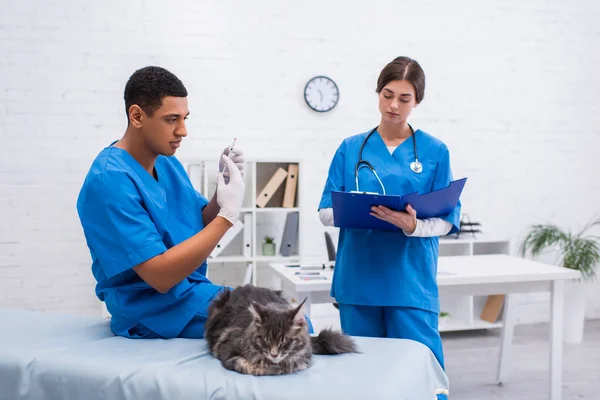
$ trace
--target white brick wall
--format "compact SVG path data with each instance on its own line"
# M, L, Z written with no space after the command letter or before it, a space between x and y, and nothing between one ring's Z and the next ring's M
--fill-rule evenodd
M178 154L183 158L214 156L235 136L249 157L300 156L304 162L302 200L304 207L302 250L308 260L325 257L325 246L316 211L330 158L342 138L371 128L379 121L374 87L379 70L396 55L411 55L422 63L428 77L424 103L414 112L413 124L441 138L450 146L455 175L470 177L463 197L464 211L483 223L486 234L517 239L527 224L545 219L576 228L599 211L600 189L598 156L600 116L599 90L600 6L593 0L574 3L541 0L490 2L381 1L360 3L343 1L264 2L230 1L146 1L0 1L0 231L0 305L91 314L99 312L89 267L89 258L75 210L77 192L92 159L102 147L123 134L125 123L122 89L129 75L139 67L156 63L173 71L183 80L190 92L189 136ZM335 111L323 115L309 111L301 95L305 82L317 73L331 76L340 86L341 100ZM524 301L522 322L547 318L543 303ZM588 315L600 318L600 295L590 297Z

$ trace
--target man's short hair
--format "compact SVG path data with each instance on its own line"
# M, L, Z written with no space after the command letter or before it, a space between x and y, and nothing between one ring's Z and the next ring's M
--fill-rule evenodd
M162 104L162 99L167 96L182 97L187 97L188 93L181 80L172 73L162 67L152 66L147 66L134 72L129 79L125 87L124 96L127 117L129 113L129 109L133 104L137 104L150 118Z

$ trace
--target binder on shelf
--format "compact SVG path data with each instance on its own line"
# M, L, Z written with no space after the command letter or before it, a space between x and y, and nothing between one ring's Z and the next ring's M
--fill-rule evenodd
M486 302L481 312L480 319L492 323L498 322L497 321L503 306L505 297L504 295L489 295L486 300Z
M298 164L289 164L287 173L288 172L284 194L282 207L287 208L293 208L295 204L297 183L298 175Z
M370 215L372 206L382 205L395 210L404 210L408 203L415 209L418 218L428 218L442 216L451 212L456 206L465 184L467 177L451 182L447 187L422 194L416 192L404 195L388 195L364 193L332 191L332 201L334 217L334 225L339 228L370 229L392 231L397 231L401 228Z
M296 251L297 247L297 243L299 223L299 213L295 212L289 212L286 217L286 220L282 237L280 248L280 252L282 256L289 256Z
M253 270L253 264L251 263L247 263L245 270L245 274L243 280L243 284L249 284L252 282Z
M262 208L266 206L266 205L283 182L288 174L286 170L280 167L279 167L259 194L256 199L257 206Z
M212 252L211 251L210 257L217 257L224 249L239 233L244 227L244 223L239 219L232 227L228 229Z
M245 213L243 217L245 228L243 234L243 256L248 258L252 257L252 213Z

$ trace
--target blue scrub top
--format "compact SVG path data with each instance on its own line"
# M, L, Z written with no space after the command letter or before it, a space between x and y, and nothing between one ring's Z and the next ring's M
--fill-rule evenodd
M206 277L207 268L206 261L194 272L165 294L161 294L146 283L133 271L133 267L160 254L204 229L202 211L209 201L194 189L183 167L175 157L159 156L155 163L158 182L128 152L111 145L101 151L93 163L85 179L77 201L77 209L92 258L92 272L97 282L96 294L100 300L105 302L108 310L112 314L111 327L114 333L121 336L132 337L130 330L140 324L165 338L177 337L185 326L198 314L206 316L209 302L222 287L211 283Z
M439 313L438 289L436 280L439 237L408 237L401 231L392 232L341 228L339 238L331 294L340 304L413 307ZM370 137L363 150L363 159L371 163L386 188L386 194L401 195L413 192L423 193L445 187L453 180L448 149L443 142L421 130L414 132L419 160L423 165L423 171L419 174L414 173L409 166L415 159L412 137L408 138L390 154L380 134L376 130ZM357 190L354 172L360 147L369 132L365 132L345 139L338 148L332 160L320 203L319 208L332 208L331 190L348 191ZM380 185L369 168L359 168L359 189L363 191L383 193ZM451 234L459 229L461 206L460 200L453 212L440 217L454 225Z

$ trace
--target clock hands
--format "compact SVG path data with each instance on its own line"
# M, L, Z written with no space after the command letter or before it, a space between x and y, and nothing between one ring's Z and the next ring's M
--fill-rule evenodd
M304 89L304 98L309 107L316 111L324 112L329 111L336 106L339 99L339 94L337 86L330 78L323 76L316 76L307 83ZM317 93L319 96L317 99Z

